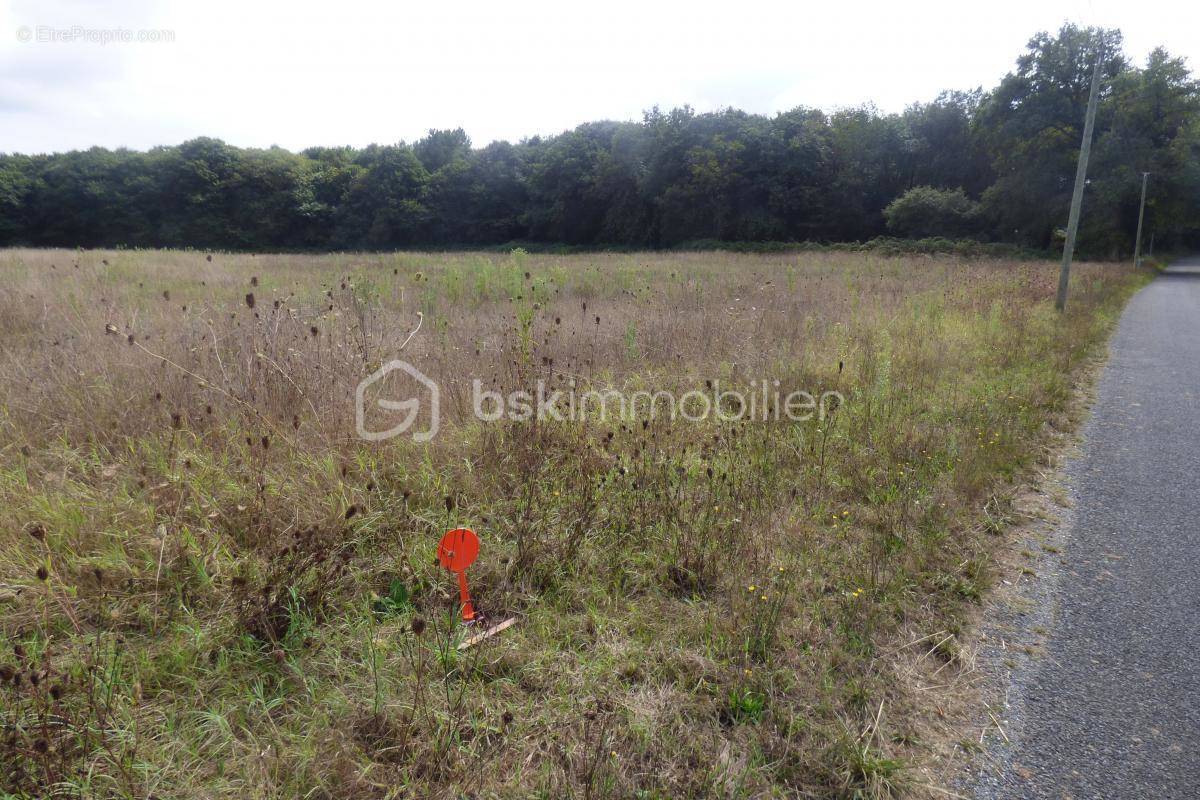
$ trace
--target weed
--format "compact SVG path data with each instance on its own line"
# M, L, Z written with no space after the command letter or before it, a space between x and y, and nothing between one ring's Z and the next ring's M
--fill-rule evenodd
M1096 351L1141 274L1123 267L1080 264L1068 313L1054 313L1055 264L847 253L439 254L226 255L209 262L202 253L0 250L0 774L9 793L137 797L382 796L395 786L414 796L895 796L920 748L911 738L920 704L890 704L892 641L901 626L957 632L963 611L988 589L995 541L1012 521L1011 479L1036 463L1047 427L1070 427L1069 400L1083 360ZM844 401L811 421L689 421L641 412L581 420L473 418L472 381L504 394L554 387L685 392L745 388L766 377L783 390L837 391ZM359 381L400 352L441 388L443 429L433 442L362 443L355 435L354 393ZM479 609L520 623L463 652L456 582L433 559L442 532L463 524L478 530L485 546L470 575ZM956 637L928 643L947 666L958 661Z

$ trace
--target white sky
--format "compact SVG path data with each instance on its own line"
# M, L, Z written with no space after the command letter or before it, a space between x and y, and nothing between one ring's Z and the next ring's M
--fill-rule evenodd
M1177 0L1112 1L1108 0L965 0L925 2L720 2L525 0L391 1L215 0L0 0L0 152L44 152L97 146L146 148L208 134L240 146L364 145L417 139L430 128L464 127L477 147L494 140L556 133L592 119L638 119L647 108L690 104L700 112L730 106L767 114L803 105L827 109L873 101L883 111L897 111L914 101L929 101L942 89L991 88L1007 72L1034 32L1057 29L1065 20L1120 28L1135 62L1161 44L1200 70L1200 3ZM164 29L173 32L174 42L140 43L38 42L39 28Z

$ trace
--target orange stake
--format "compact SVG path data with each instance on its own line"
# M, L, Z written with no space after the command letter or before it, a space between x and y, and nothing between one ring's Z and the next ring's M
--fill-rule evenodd
M462 611L462 616L464 621L473 621L475 614L471 599L470 600L468 585L465 570L457 572L460 594L460 599Z
M445 534L439 544L437 553L439 561L444 568L457 574L460 591L461 612L464 622L472 622L477 617L470 597L465 571L477 558L480 547L479 539L472 530L465 528L458 528L449 531Z

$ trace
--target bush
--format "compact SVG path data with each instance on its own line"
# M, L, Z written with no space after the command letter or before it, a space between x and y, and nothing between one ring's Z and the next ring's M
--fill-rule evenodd
M918 185L895 199L883 211L889 230L900 235L916 238L965 236L977 230L980 208L978 203L970 199L961 188L949 190Z

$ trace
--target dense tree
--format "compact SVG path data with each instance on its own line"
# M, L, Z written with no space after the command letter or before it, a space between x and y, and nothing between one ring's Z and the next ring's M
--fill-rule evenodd
M1051 248L1065 225L1093 63L1100 58L1103 90L1080 238L1081 252L1108 255L1128 253L1136 224L1141 172L1153 172L1147 220L1160 243L1200 242L1200 88L1182 60L1156 49L1140 69L1124 58L1119 31L1070 26L1037 35L994 91L947 92L898 114L882 114L870 105L829 113L801 107L770 117L729 109L700 114L690 108L652 109L639 122L593 122L554 136L474 148L463 129L435 130L416 142L362 147L314 147L297 154L280 149L241 149L207 137L145 152L100 149L49 155L0 155L0 244L91 246L185 246L240 249L338 249L501 244L534 240L588 246L665 247L691 241L860 240L889 232L911 236L974 236Z
M903 113L903 120L909 131L911 171L908 178L910 184L943 187L960 187L973 196L977 196L995 180L991 162L981 137L977 135L973 122L984 99L982 90L968 92L943 92L933 103L913 105Z
M997 180L984 194L985 209L999 236L1038 246L1050 245L1056 227L1065 225L1090 88L1093 65L1102 57L1101 71L1105 87L1128 66L1120 50L1120 32L1078 28L1067 25L1055 37L1042 32L1029 43L1029 51L1019 58L1017 71L1006 76L980 109L978 123L992 156ZM1109 121L1107 101L1098 125L1102 131Z
M361 168L349 185L339 210L338 243L344 246L364 246L372 248L401 247L419 242L428 219L426 200L429 181L429 173L410 147L402 143L395 146L371 145L356 156L355 163Z

